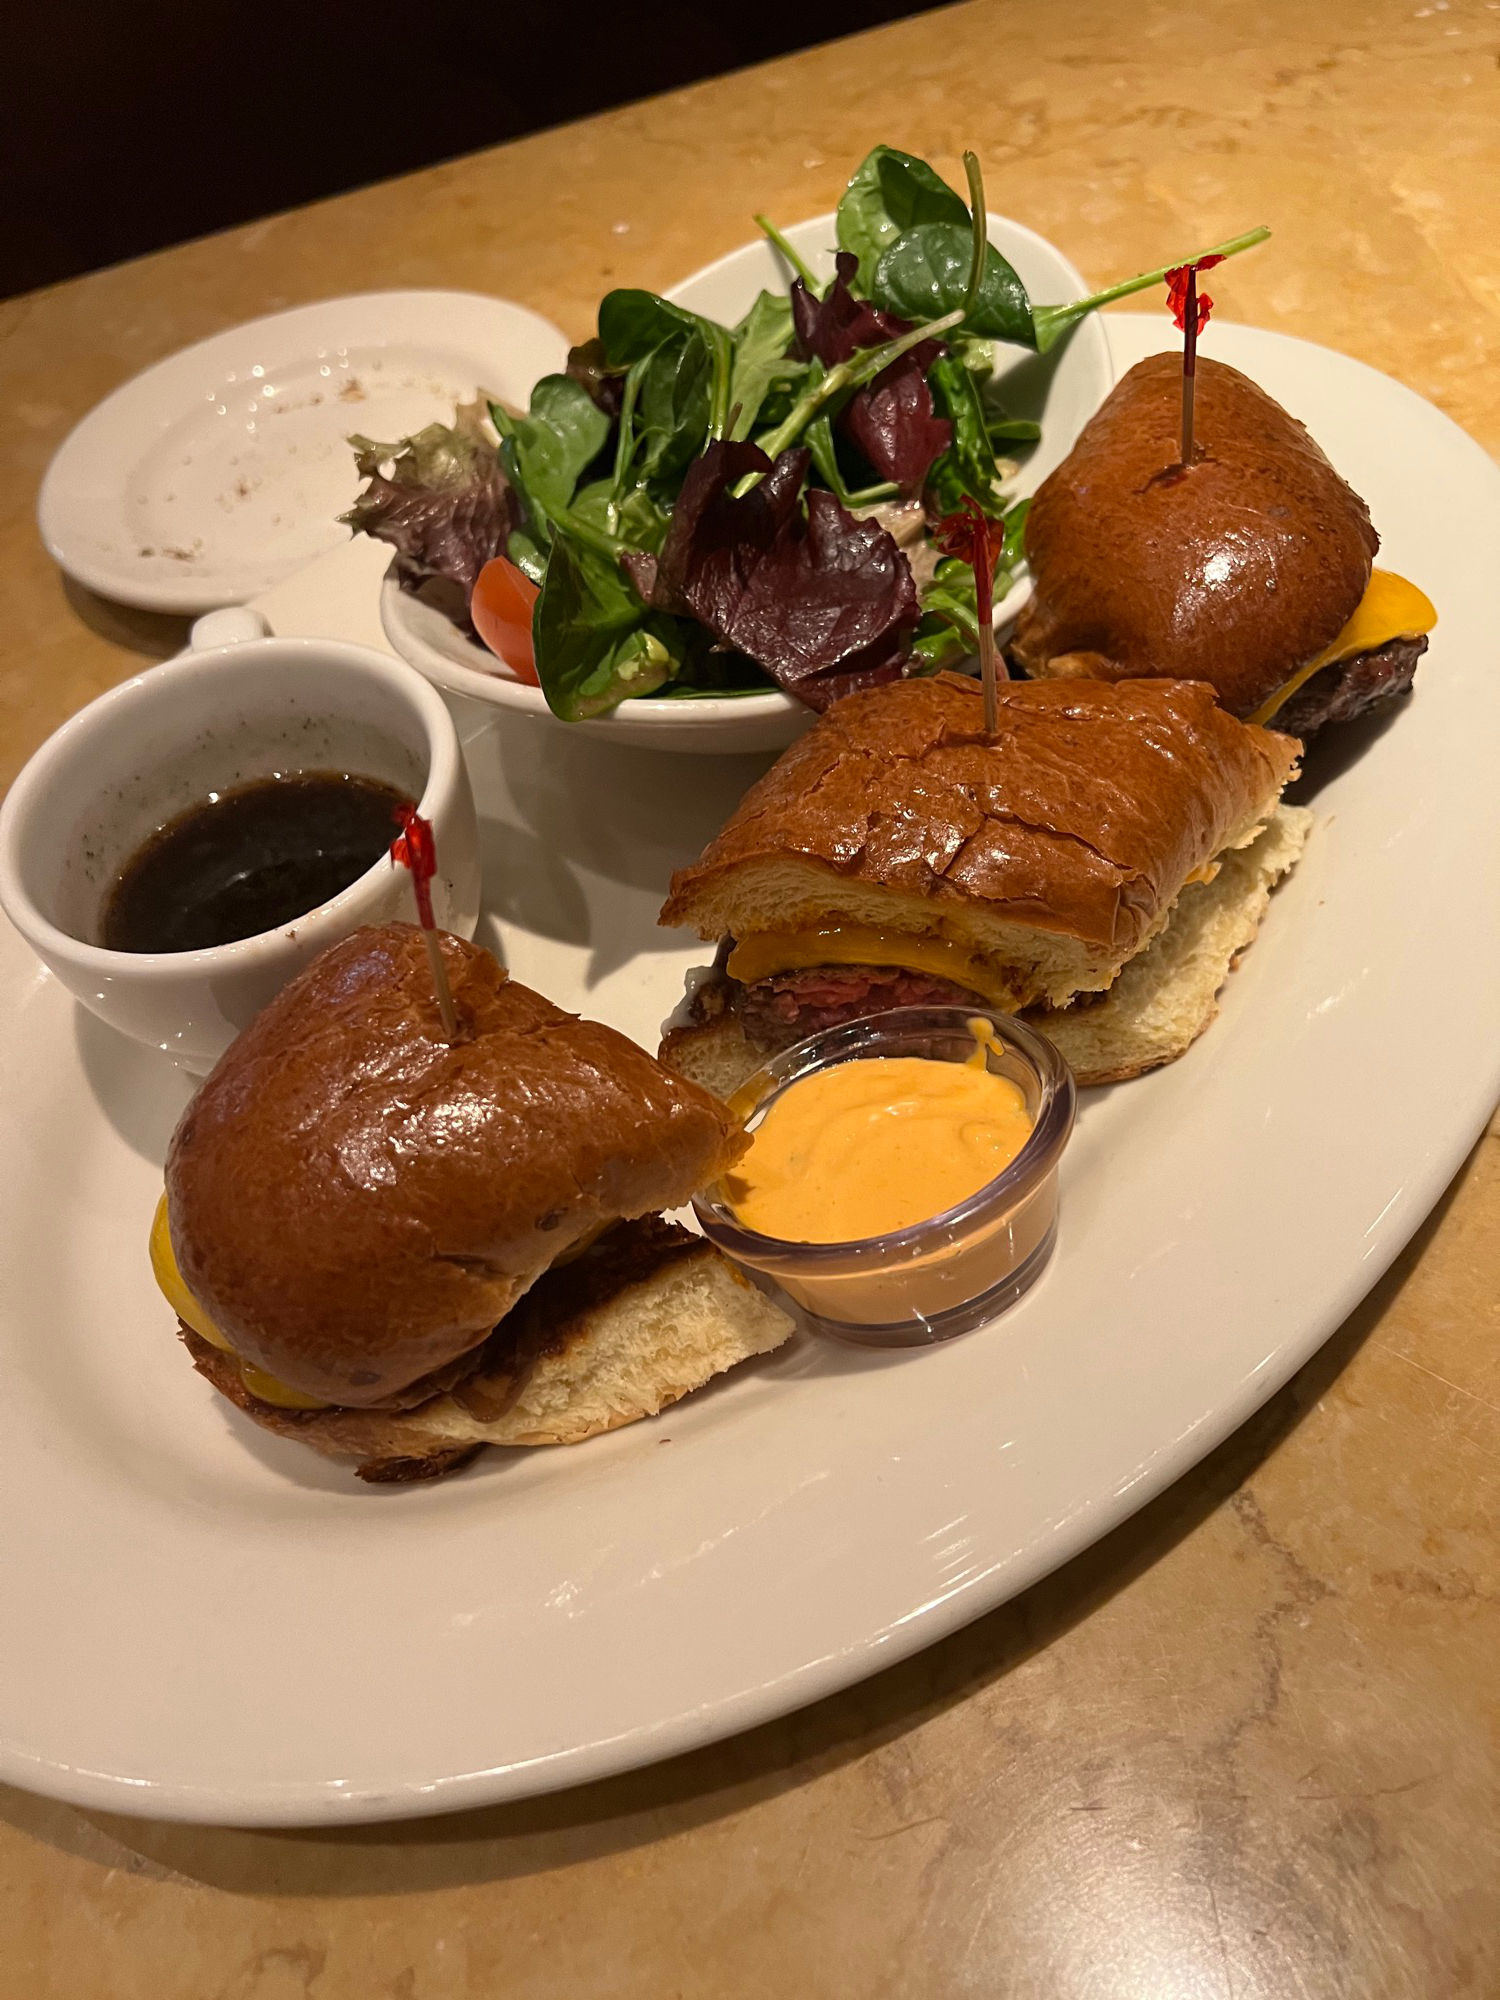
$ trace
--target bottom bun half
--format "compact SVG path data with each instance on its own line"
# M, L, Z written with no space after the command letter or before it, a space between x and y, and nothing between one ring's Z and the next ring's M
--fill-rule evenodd
M1151 945L1123 968L1113 985L1093 1003L1056 1010L1036 1010L1024 1017L1055 1044L1082 1087L1129 1081L1180 1057L1212 1023L1218 1012L1218 996L1241 954L1253 943L1277 883L1297 864L1314 818L1305 807L1280 806L1253 843L1225 854L1214 880L1183 890L1169 924Z
M593 1250L541 1277L487 1342L477 1368L457 1387L411 1409L287 1409L262 1401L246 1388L236 1360L179 1324L179 1332L199 1371L241 1411L268 1430L353 1466L362 1479L383 1483L433 1479L462 1466L485 1446L571 1445L658 1413L740 1362L778 1348L793 1332L793 1322L700 1237L657 1216L618 1225Z

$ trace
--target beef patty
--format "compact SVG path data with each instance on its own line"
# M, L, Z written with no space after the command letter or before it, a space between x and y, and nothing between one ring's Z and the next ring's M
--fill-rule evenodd
M1427 648L1427 637L1397 638L1380 647L1326 667L1310 677L1272 717L1268 726L1306 741L1326 724L1343 722L1386 705L1409 693L1418 661Z
M821 1031L872 1014L907 1006L962 1005L983 1008L988 1004L981 996L949 980L899 967L868 965L831 965L776 974L747 987L727 977L702 984L693 998L692 1014L699 1023L715 1018L732 1005L747 1039L766 1054L775 1053Z

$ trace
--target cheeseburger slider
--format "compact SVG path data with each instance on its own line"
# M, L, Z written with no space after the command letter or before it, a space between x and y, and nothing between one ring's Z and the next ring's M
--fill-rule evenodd
M723 943L713 972L694 976L688 999L665 1033L662 1061L725 1096L770 1054L830 1025L903 1005L970 1002L1029 1015L1053 1038L1083 1083L1120 1080L1181 1054L1214 1015L1214 997L1236 954L1254 935L1274 881L1296 861L1311 816L1277 804L1298 749L1287 737L1235 721L1201 682L1001 682L998 734L985 736L982 692L973 680L945 673L846 697L786 752L753 790L698 862L675 874L661 920Z
M1025 546L1034 586L1009 650L1031 677L1091 677L1108 681L1161 676L1208 681L1230 713L1305 739L1323 727L1391 703L1407 692L1437 614L1424 594L1399 576L1371 567L1380 542L1364 503L1341 478L1303 427L1243 373L1211 359L1197 359L1195 461L1186 472L1180 466L1181 355L1162 353L1129 370L1034 498L1026 521Z
M363 930L320 956L232 1045L185 1113L172 1140L152 1258L196 1367L251 1419L383 1481L434 1477L468 1460L483 1444L570 1444L656 1412L737 1362L780 1345L792 1324L700 1238L660 1218L739 1157L747 1141L723 1106L609 1028L570 1015L513 980L486 951L448 935L440 939L460 1032L445 1040L421 930L393 924Z

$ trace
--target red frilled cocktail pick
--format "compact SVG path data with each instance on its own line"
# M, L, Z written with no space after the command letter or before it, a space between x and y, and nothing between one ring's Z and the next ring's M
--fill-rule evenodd
M1196 347L1197 339L1209 321L1214 302L1207 293L1199 294L1196 288L1197 274L1224 261L1222 255L1210 254L1189 264L1171 269L1166 274L1169 306L1176 326L1185 333L1180 464L1185 468L1192 464Z
M437 869L433 826L410 806L401 805L395 815L403 829L390 846L391 865L401 864L409 870L445 1033L450 1044L458 1039L458 1021L435 925L430 886Z
M934 537L945 554L966 560L974 571L978 635L985 708L986 733L993 736L998 726L996 679L1006 676L998 658L993 629L993 577L1004 542L1004 525L988 516L971 496L966 496L961 509L938 522Z

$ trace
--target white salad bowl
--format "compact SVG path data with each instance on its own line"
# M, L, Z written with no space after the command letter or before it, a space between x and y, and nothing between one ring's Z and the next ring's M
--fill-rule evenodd
M442 612L401 588L391 572L381 585L381 623L392 649L449 697L463 697L480 708L464 707L460 720L466 745L482 730L486 708L496 728L510 715L544 719L567 729L638 747L703 754L782 750L815 718L807 705L779 691L739 696L628 700L608 714L585 721L567 722L553 715L540 689L518 680L498 657L469 637Z
M998 345L996 379L1004 383L1012 415L1038 421L1042 437L1022 461L1011 486L1016 497L1030 494L1071 449L1084 425L1114 385L1114 371L1108 339L1097 316L1089 316L1047 356ZM814 713L794 696L773 691L752 696L628 700L607 716L561 726L641 747L696 753L747 753L784 748L811 723ZM516 679L501 661L437 610L402 589L388 574L380 597L382 625L392 647L439 688L493 710L494 727L510 714L555 720L541 691ZM760 237L697 271L665 293L675 303L732 327L763 290L785 291L790 275L770 241ZM1088 283L1055 246L1022 224L991 214L988 241L1012 264L1033 298L1046 304L1086 296ZM832 276L836 249L835 218L831 213L796 225L784 233L817 276ZM1010 623L1031 592L1024 578L996 606L996 627Z

